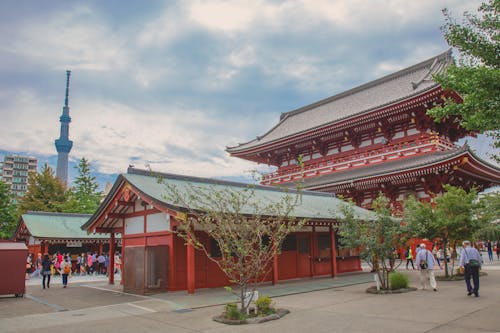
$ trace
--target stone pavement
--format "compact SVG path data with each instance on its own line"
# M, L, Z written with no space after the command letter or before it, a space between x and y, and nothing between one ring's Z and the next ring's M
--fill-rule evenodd
M22 332L46 330L52 332L87 332L95 330L110 332L305 332L455 332L500 332L500 261L492 264L486 264L483 269L489 274L481 278L480 298L466 297L464 281L438 282L438 292L422 290L405 294L385 295L373 295L365 293L365 289L373 283L371 274L351 274L332 279L327 278L291 281L274 286L262 286L258 292L271 295L278 306L288 308L292 313L279 320L256 325L228 326L214 322L211 317L222 312L222 304L231 300L224 289L198 290L195 295L188 295L184 292L167 293L151 296L141 296L126 294L119 291L119 286L110 286L101 278L74 278L66 290L56 283L49 289L42 290L39 285L28 285L26 298L0 298L0 332ZM407 271L413 286L418 286L418 271Z

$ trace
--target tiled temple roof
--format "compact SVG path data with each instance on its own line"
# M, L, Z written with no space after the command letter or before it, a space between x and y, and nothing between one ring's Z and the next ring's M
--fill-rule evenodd
M34 238L67 239L105 239L110 238L106 235L94 234L89 234L81 229L82 225L87 222L92 215L90 214L77 214L48 212L35 212L31 211L22 215L19 224L24 223L29 232Z
M421 94L439 86L432 79L432 75L440 72L452 62L451 49L443 53L420 63L349 90L293 111L281 114L279 123L266 133L249 142L226 148L228 152L235 153L256 147L299 134L306 131L318 128L375 110Z
M113 187L94 215L81 228L87 230L98 220L121 188L127 184L135 188L142 198L149 198L157 209L163 207L176 211L187 212L187 208L180 203L173 202L167 195L167 185L172 186L181 193L187 193L192 190L209 191L213 188L216 191L245 191L249 189L254 191L253 202L245 205L241 208L241 213L250 215L256 214L252 203L257 202L261 208L271 203L278 202L285 196L294 194L296 190L271 186L256 185L220 180L164 173L160 173L137 169L129 168L128 173L119 175ZM344 202L331 194L311 191L302 191L300 202L289 215L297 218L318 219L342 219L343 217L340 207ZM373 213L360 207L354 207L356 217L363 219L374 219Z

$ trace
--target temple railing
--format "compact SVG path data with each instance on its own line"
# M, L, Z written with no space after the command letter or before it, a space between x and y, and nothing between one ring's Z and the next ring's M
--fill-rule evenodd
M343 171L352 168L361 167L370 164L381 163L387 160L427 153L431 151L452 149L456 145L438 136L430 136L422 139L403 141L390 145L385 145L360 152L354 153L350 151L335 154L313 160L308 163L306 162L303 168L297 166L289 167L282 167L275 172L264 175L262 179L263 184L279 183L301 178L307 178L322 174L338 171Z

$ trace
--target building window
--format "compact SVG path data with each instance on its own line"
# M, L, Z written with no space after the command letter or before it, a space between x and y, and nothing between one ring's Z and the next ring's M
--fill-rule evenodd
M287 235L283 242L281 247L281 251L296 251L297 249L297 240L295 235Z
M309 246L309 238L305 237L300 237L298 241L298 250L299 254L309 254L310 251Z
M212 238L210 238L210 256L213 258L218 258L222 257L221 249L220 248L217 242Z
M331 247L330 236L328 235L318 235L317 239L318 249L318 256L323 260L330 259L331 255Z

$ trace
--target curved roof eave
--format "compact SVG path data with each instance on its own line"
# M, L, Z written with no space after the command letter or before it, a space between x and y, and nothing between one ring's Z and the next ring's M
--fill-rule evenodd
M440 86L441 85L437 84L431 86L424 90L419 91L412 95L404 97L400 99L391 101L387 103L368 109L359 112L336 120L297 132L278 138L265 142L261 144L250 145L251 144L263 138L270 133L285 121L286 117L282 119L282 120L263 135L256 138L248 142L244 143L239 146L230 147L226 147L226 151L230 153L235 153L244 152L250 149L257 149L262 147L266 145L271 145L283 140L288 140L294 137L297 137L304 133L317 130L326 127L333 125L333 124L348 121L353 118L360 116L361 114L373 112L379 109L389 107L392 105L400 103L405 100L411 99L422 94L424 94ZM249 144L250 146L244 146Z

